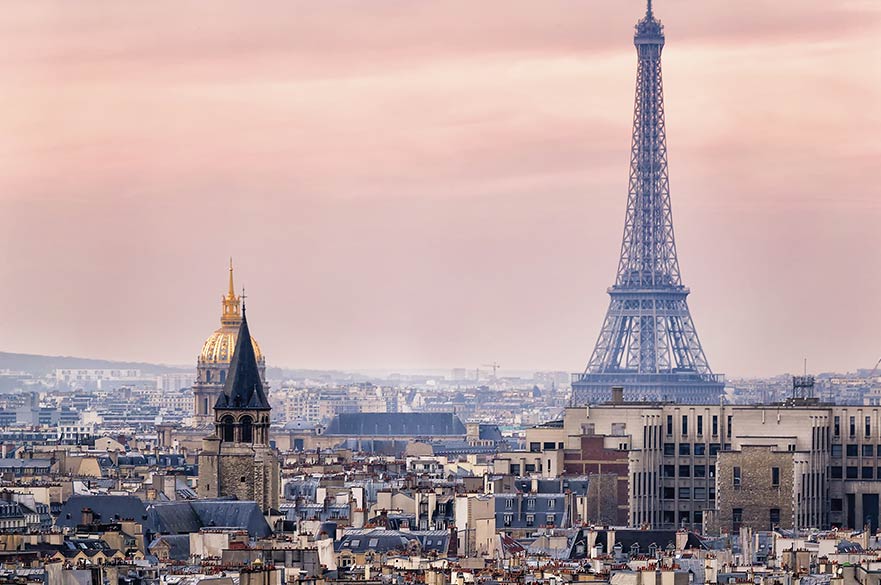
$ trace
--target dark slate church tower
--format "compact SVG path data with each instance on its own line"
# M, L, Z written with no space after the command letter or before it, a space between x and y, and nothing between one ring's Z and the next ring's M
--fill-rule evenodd
M243 305L242 316L235 349L223 389L214 406L214 434L203 439L203 449L199 456L199 477L198 490L200 497L211 498L235 496L240 500L255 500L264 513L278 508L280 487L280 462L275 450L269 446L270 404L267 400Z

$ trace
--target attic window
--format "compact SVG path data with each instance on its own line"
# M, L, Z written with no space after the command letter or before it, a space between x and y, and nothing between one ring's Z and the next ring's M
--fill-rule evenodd
M354 547L358 547L360 544L360 539L355 539L351 541L351 546Z
M378 539L376 538L371 538L368 543L368 548L372 549L377 547L378 543Z

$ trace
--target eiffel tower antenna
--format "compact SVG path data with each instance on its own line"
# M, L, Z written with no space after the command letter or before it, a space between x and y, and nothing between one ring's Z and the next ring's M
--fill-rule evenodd
M595 347L584 372L573 376L573 395L575 404L589 404L609 400L612 386L623 386L628 395L644 396L649 399L712 404L717 401L724 387L723 377L713 373L707 362L687 305L688 288L682 283L674 235L669 185L661 60L665 39L663 25L653 16L652 1L648 0L646 16L637 23L634 38L638 61L627 207L616 282L609 290L610 304Z

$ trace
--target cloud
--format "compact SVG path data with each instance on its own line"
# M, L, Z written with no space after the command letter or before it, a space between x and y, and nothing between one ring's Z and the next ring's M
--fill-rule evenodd
M467 365L497 358L507 366L582 369L599 327L616 264L626 187L635 58L631 35L640 4L593 0L446 2L305 0L261 4L176 2L72 4L65 2L13 2L0 25L6 47L0 64L0 268L10 285L0 288L0 303L18 309L2 318L0 330L19 332L5 349L179 362L189 360L216 322L216 296L223 290L226 258L233 253L254 295L254 326L271 362L287 365L354 367ZM716 369L737 373L778 371L810 349L828 369L862 365L874 355L872 335L881 322L868 311L881 288L872 223L881 215L875 171L881 116L877 3L809 0L753 0L740 2L668 0L656 6L667 28L665 83L674 207L681 260L699 330ZM856 321L862 325L847 346L836 344ZM818 283L791 290L808 271ZM852 274L859 287L840 286Z

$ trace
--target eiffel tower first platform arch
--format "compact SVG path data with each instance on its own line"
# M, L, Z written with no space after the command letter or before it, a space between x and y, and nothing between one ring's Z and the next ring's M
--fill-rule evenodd
M663 24L655 17L649 0L645 17L638 22L634 38L638 62L627 208L616 282L609 290L610 304L590 360L582 373L572 374L573 405L591 404L609 401L612 387L624 387L624 398L631 401L663 401L712 404L718 401L724 389L724 376L712 373L704 353L686 301L690 291L682 283L674 235L669 184L661 59L665 40Z

